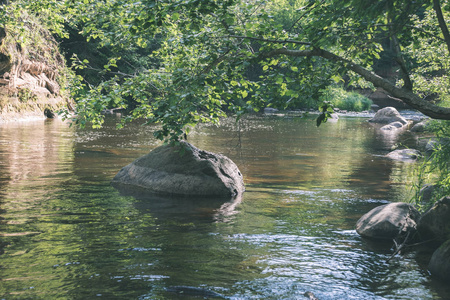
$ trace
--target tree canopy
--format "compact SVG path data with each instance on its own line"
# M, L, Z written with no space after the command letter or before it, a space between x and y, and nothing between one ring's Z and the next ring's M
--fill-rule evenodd
M94 126L102 125L101 111L109 107L127 108L131 112L123 118L123 123L138 118L144 118L150 123L160 123L162 128L154 134L159 138L176 140L199 122L218 122L220 117L230 113L238 117L246 112L269 106L280 108L295 107L307 98L316 99L321 90L332 83L344 84L348 87L370 86L382 88L392 96L433 118L450 120L449 78L450 36L446 22L450 16L450 3L446 0L420 1L364 0L320 0L229 1L209 0L79 0L47 0L29 1L17 0L2 4L2 20L17 22L11 12L25 9L39 16L43 16L51 30L62 38L70 38L69 32L80 34L89 42L109 50L97 84L91 86L83 78L74 77L72 88L79 123L93 122ZM93 68L88 60L73 57L74 68L82 69ZM385 64L392 71L384 77L377 73L376 65Z

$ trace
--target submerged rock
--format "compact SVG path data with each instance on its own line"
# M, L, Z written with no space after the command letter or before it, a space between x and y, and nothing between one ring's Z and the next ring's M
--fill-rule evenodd
M395 150L387 154L386 157L390 158L394 160L407 161L411 161L416 160L422 156L420 152L420 151L413 149L403 149L401 150Z
M166 195L196 196L203 197L232 197L243 193L245 189L242 175L237 167L232 160L225 156L201 150L186 142L182 142L176 146L165 145L157 148L148 154L135 160L135 161L121 169L112 181L113 186L118 187L124 186L129 187L137 187L154 193Z
M376 239L392 239L396 237L401 233L416 230L416 223L420 216L419 212L411 205L407 203L391 203L389 204L379 206L373 209L361 217L356 224L356 230L361 236Z
M315 294L309 291L308 291L304 293L304 297L308 298L310 300L318 300L318 298L314 295Z
M440 246L433 254L429 263L428 269L432 275L446 282L450 283L450 240L448 240Z
M450 239L450 196L442 198L438 201L427 211L421 217L417 228L423 240L428 240L433 239L441 243L445 241Z
M396 109L392 107L386 107L377 111L375 115L372 119L369 120L369 122L383 124L389 124L395 122L399 122L404 125L408 124L408 123L404 117L402 117Z

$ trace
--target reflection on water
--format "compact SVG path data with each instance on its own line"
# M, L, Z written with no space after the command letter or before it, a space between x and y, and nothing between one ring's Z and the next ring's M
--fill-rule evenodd
M220 127L207 125L197 128L188 140L198 147L227 155L236 162L244 176L248 188L242 198L229 200L168 198L116 190L108 184L119 169L160 144L152 138L152 127L133 124L120 131L114 130L114 118L101 130L76 129L56 120L0 124L0 299L93 299L191 299L166 292L165 287L177 285L204 287L234 299L303 299L304 291L312 291L321 299L448 299L450 290L430 278L425 269L426 263L415 251L386 263L391 254L390 245L377 245L361 239L354 230L355 223L361 215L377 205L405 199L407 190L403 185L405 174L411 165L388 160L382 156L396 143L413 143L414 139L406 132L395 137L383 135L363 119L343 119L317 128L312 119L266 117L250 117L238 123L226 119Z

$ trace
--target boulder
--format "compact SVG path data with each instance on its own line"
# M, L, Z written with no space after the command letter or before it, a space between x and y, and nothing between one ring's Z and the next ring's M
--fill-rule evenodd
M416 160L422 156L420 151L413 149L404 149L400 150L395 150L387 154L386 157L390 158L394 160L407 161L412 161Z
M156 148L148 154L135 160L135 161L121 169L112 181L112 185L116 187L132 187L159 194L168 195L172 195L206 197L233 197L243 193L245 189L242 175L234 162L225 156L201 150L184 141L175 146L166 145Z
M424 205L428 204L431 200L437 188L436 185L430 184L426 184L420 189L419 194L421 202L419 202L423 205Z
M446 282L450 283L450 240L448 240L444 243L434 252L428 265L428 269L432 275Z
M372 119L369 120L369 122L383 124L387 124L395 122L399 122L404 125L408 123L404 117L402 117L396 109L392 107L386 107L377 111L375 115Z
M405 125L398 121L390 123L387 125L385 125L379 129L386 131L390 131L400 129L404 127L404 126Z
M416 124L423 121L425 122L425 117L421 115L414 115L410 117L409 120L413 122L413 124Z
M433 239L437 242L441 243L449 239L450 239L450 196L442 198L438 201L428 210L423 214L418 223L417 228L423 240L428 240Z
M424 132L429 126L429 120L424 120L414 125L410 130L412 132Z
M420 216L419 212L411 205L407 203L403 203L392 203L376 207L364 215L357 221L356 230L361 236L376 239L393 239L402 233L405 233L411 231L415 231L417 222Z
M438 138L431 138L427 143L425 147L425 151L427 155L428 155L432 154L435 150L439 150L441 148L445 148L450 147L450 139L446 138L436 139Z

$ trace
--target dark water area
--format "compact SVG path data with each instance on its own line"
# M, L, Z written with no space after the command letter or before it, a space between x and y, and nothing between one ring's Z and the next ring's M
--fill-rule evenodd
M449 288L431 278L426 269L427 259L417 249L386 262L392 253L391 244L378 244L362 239L354 230L356 221L372 208L385 203L408 200L409 194L406 175L412 170L413 164L388 160L383 156L396 144L414 146L414 137L407 132L399 136L386 136L362 118L341 118L337 123L328 123L317 128L313 119L273 117L250 117L237 124L232 120L225 120L221 126L200 126L189 137L189 142L200 148L223 154L234 160L244 175L247 190L241 198L229 200L217 199L182 199L140 194L133 191L119 191L110 186L111 179L124 166L161 144L152 137L153 127L134 123L122 130L115 130L113 117L101 130L77 129L59 120L19 122L0 125L0 299L200 299L168 292L166 288L179 285L205 288L233 299L307 299L302 295L309 290L320 299L450 299Z

